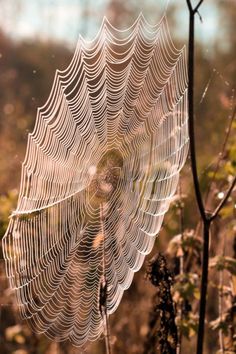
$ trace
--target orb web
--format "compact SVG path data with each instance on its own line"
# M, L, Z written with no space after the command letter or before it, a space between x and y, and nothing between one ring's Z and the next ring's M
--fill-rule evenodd
M22 318L27 318L35 330L57 340L71 340L74 345L81 346L98 338L103 331L104 319L101 309L101 286L106 281L106 309L108 314L113 313L119 304L123 293L130 285L134 274L141 266L145 256L151 251L169 205L176 190L180 171L185 161L188 149L187 106L187 80L185 47L177 49L171 40L165 15L156 26L149 25L141 14L132 26L124 31L116 30L105 17L100 30L93 42L87 42L81 37L70 65L63 71L57 70L50 95L44 106L38 109L35 128L28 138L26 156L22 166L22 176L17 209L13 213L3 241L3 247L7 274L11 287L15 289Z

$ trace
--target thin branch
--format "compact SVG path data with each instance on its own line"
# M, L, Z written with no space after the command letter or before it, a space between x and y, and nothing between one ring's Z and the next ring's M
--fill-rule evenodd
M186 0L187 2L187 4L190 12L191 11L193 10L192 5L190 0Z
M218 297L219 295L218 305L220 321L222 324L223 318L223 301L224 295L223 291L224 279L224 271L223 269L219 271L219 284ZM224 333L222 328L220 328L219 331L219 337L220 353L223 354L225 353L224 342ZM224 258L225 254L226 242L226 237L224 232L223 239L223 250L222 255Z
M221 269L219 276L219 288L218 295L219 297L218 301L219 305L218 304L219 310L220 323L221 321L222 323L223 318L222 314L223 310L222 311L223 307L223 272ZM219 331L219 337L220 353L224 354L225 353L224 346L224 334L222 328L220 328Z
M203 226L204 230L203 231L204 235L203 242L203 247L202 268L201 288L200 292L201 296L200 299L199 320L198 330L197 343L197 349L196 353L199 354L203 354L204 336L205 315L206 311L206 298L207 294L208 278L209 256L209 250L210 228L210 223L208 220L204 221Z
M191 164L194 186L195 193L198 207L203 223L204 234L203 237L203 247L202 264L201 291L199 315L199 321L197 341L197 354L203 354L204 335L204 331L206 308L206 302L208 278L209 252L209 247L210 229L211 223L218 214L228 199L236 183L236 176L234 179L225 196L213 213L210 215L206 212L202 197L197 170L197 165L195 141L194 122L194 43L194 25L195 15L203 2L203 0L199 1L198 5L193 10L191 0L186 0L189 11L189 35L188 58L188 75L189 79L188 102L189 124L190 150Z
M203 23L203 20L201 15L199 11L196 12L198 15L201 23Z
M188 75L189 79L188 100L189 124L190 149L191 164L195 193L200 214L203 221L207 219L201 193L197 170L196 152L195 141L194 117L194 16L195 14L192 8L190 0L186 0L188 5L190 14L189 33L189 39L188 62Z
M201 290L199 317L199 321L197 341L197 354L203 354L204 330L206 307L207 284L208 280L209 249L209 244L210 222L206 214L205 209L202 198L198 176L197 169L194 126L194 23L196 11L192 9L191 3L187 0L186 0L189 10L189 35L188 58L188 75L189 79L188 100L189 126L190 148L191 165L194 185L194 188L198 206L204 228L203 246L202 267ZM197 10L200 6L202 1L200 1L197 6Z
M235 176L229 188L224 197L219 204L209 219L211 221L213 221L218 215L221 210L224 206L228 199L236 184L236 176Z
M200 0L198 4L193 11L194 11L194 13L198 12L199 7L200 7L204 0Z
M103 277L100 292L100 303L101 313L103 313L104 321L105 342L106 350L106 354L110 354L112 353L111 349L110 338L110 334L109 317L107 311L107 285L106 268L107 270L106 261L106 246L105 244L106 240L105 236L106 236L104 225L104 221L103 204L101 203L100 207L100 211L101 229L103 237Z
M182 188L181 178L180 176L178 188L179 190L178 195L179 193L179 221L180 227L181 243L183 246L184 234L184 222L183 207ZM178 307L178 312L180 323L179 327L178 325L177 327L178 331L177 346L177 351L176 349L177 354L181 354L182 335L182 331L181 327L183 318L183 303L181 300L180 303ZM180 265L179 274L182 276L184 273L184 251L182 246L182 251L180 256L179 259Z
M221 162L224 157L225 152L227 144L229 139L233 124L233 122L236 116L236 104L235 107L229 121L228 127L227 127L225 136L220 153L219 153L216 165L214 169L213 175L210 182L208 189L206 194L205 203L207 203L208 199L211 189L216 177L217 171L218 173L219 167Z
M213 71L205 87L199 103L199 105L201 105L209 89L209 87L211 83L212 82L215 75L216 75L216 71L214 68Z
M192 5L191 0L186 0L189 10L193 15L197 12L198 12L199 7L200 7L204 0L200 0L198 4L197 4L195 8L192 7Z

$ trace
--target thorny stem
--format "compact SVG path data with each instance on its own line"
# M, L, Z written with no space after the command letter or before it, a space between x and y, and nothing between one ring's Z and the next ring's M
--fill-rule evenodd
M105 243L105 238L104 221L103 204L101 204L100 207L101 230L102 231L103 239L103 273L102 288L103 292L105 292L102 297L103 297L102 301L100 298L102 313L103 311L104 318L105 340L106 350L106 354L111 354L110 335L109 319L107 311L107 289L106 268L106 264Z

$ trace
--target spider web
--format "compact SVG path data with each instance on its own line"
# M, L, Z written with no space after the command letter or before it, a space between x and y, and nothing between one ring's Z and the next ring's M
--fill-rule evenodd
M105 17L95 40L88 42L81 37L70 65L63 71L57 70L50 95L45 105L38 110L35 127L29 135L26 156L22 166L22 176L17 210L12 214L8 229L3 240L3 247L7 273L11 288L15 289L22 318L28 319L35 330L57 340L70 339L74 345L81 346L98 338L104 329L105 318L101 308L105 305L108 315L114 312L119 304L123 293L130 285L134 274L142 265L145 255L151 251L165 215L176 189L180 171L185 161L188 149L187 108L187 80L185 47L176 49L171 39L165 15L156 26L150 26L141 14L133 25L125 31L116 30Z

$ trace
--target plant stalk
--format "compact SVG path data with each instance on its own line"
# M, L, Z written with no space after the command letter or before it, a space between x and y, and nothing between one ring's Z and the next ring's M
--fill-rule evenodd
M204 338L204 327L205 323L206 305L207 291L208 277L209 255L209 246L210 226L211 222L206 220L203 225L203 230L204 238L203 247L202 268L201 290L200 306L199 313L199 324L198 328L197 347L197 354L202 354L203 352Z
M203 227L204 231L203 238L203 246L202 269L201 289L201 293L199 315L199 322L197 342L197 349L196 354L203 354L204 334L204 330L206 307L207 284L208 278L209 250L209 242L210 226L211 222L208 218L206 214L205 209L202 198L197 170L196 150L195 143L194 114L194 44L194 31L195 15L202 2L201 0L194 10L190 0L187 0L187 4L189 9L189 35L188 58L188 76L189 80L188 99L189 126L190 148L191 165L193 178L194 187L197 203L202 221L203 221Z

